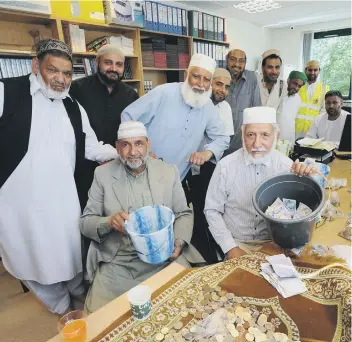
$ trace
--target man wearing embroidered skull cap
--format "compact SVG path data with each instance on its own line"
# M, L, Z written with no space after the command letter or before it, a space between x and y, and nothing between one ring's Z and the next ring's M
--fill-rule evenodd
M33 72L26 76L0 80L0 156L2 163L0 170L0 253L4 266L11 275L23 281L51 311L61 314L70 308L71 296L80 296L84 293L81 253L81 237L79 229L80 203L77 191L80 186L81 175L84 171L83 164L84 158L101 162L118 157L116 151L111 145L100 145L90 125L86 112L69 93L72 76L72 54L70 49L64 42L52 39L38 42L36 57L33 61Z
M153 142L152 151L166 162L176 165L180 173L181 180L184 180L192 164L202 165L211 159L220 160L229 143L229 138L224 131L224 126L213 104L210 99L212 77L217 63L211 58L202 54L194 54L191 59L189 67L185 74L185 82L160 85L126 108L122 114L122 121L137 120L145 124L149 136ZM205 135L206 143L202 152L197 152Z
M269 241L269 232L265 222L256 211L252 203L252 196L257 186L265 179L280 173L290 171L300 175L310 175L316 172L315 166L299 163L297 159L294 163L283 154L275 149L279 132L276 122L276 110L269 107L254 107L244 109L242 131L243 148L223 158L217 165L209 185L205 205L205 214L212 234L215 240L229 259L237 257L254 250L258 250L264 242Z
M176 260L184 265L189 267L188 261L194 263L203 262L202 258L190 243L193 225L193 218L192 211L187 205L178 170L175 166L149 156L151 145L145 126L139 121L127 121L120 124L116 146L120 158L97 168L95 172L94 180L89 193L89 199L81 220L81 232L91 240L87 261L88 276L92 285L89 291L86 302L86 311L92 312L138 284L168 265L170 261ZM130 213L142 207L152 205L163 205L170 208L175 214L174 230L175 242L175 248L170 260L164 263L155 265L146 263L139 258L125 230L125 222L128 218Z

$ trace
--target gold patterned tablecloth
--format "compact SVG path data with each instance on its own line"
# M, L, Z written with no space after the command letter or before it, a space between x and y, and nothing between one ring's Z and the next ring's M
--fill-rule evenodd
M332 265L317 272L316 265L312 267L303 267L297 266L297 270L308 278L303 280L309 290L304 294L285 299L267 282L260 275L260 264L266 261L265 254L256 253L214 265L196 269L187 269L162 287L153 294L152 309L151 317L143 322L135 321L130 311L119 318L94 341L107 342L138 341L151 341L160 330L165 326L171 329L176 322L181 320L186 328L198 322L194 316L189 315L183 319L180 314L187 301L196 299L206 284L214 288L218 285L228 292L234 293L235 297L245 301L262 313L266 314L271 322L275 325L276 331L286 333L291 340L309 341L346 342L351 341L351 296L350 271L338 265Z

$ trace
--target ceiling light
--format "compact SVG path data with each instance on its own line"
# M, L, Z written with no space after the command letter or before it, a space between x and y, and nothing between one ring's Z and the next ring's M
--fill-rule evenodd
M233 5L234 8L241 10L243 10L251 14L258 13L262 12L276 9L281 8L281 5L273 0L248 0L245 2L243 2L237 5Z

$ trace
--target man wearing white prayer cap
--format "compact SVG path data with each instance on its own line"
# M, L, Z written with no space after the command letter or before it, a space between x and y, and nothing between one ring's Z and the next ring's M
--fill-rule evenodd
M202 165L211 159L219 160L229 144L229 137L225 134L222 123L210 99L212 77L217 63L211 58L202 54L194 54L191 59L189 67L185 73L185 82L164 84L157 87L126 108L123 112L121 117L122 121L137 120L145 124L149 136L153 142L152 151L158 157L169 163L176 165L180 173L181 180L185 180L186 176L190 169L191 164ZM205 135L206 143L202 152L197 152ZM184 181L184 189L186 185Z
M282 172L293 172L301 176L310 175L317 172L314 166L300 163L296 160L293 164L291 159L275 149L279 134L279 130L276 120L276 110L270 107L252 107L244 110L243 117L242 133L243 147L222 159L216 167L209 185L205 205L205 213L212 235L228 259L234 258L260 249L263 243L270 240L268 229L264 220L256 211L252 203L252 196L257 186L266 179Z
M185 266L190 267L189 263L201 263L205 261L190 243L193 227L193 218L192 211L187 205L186 198L181 183L178 170L175 165L171 165L149 156L151 146L146 127L139 121L127 121L120 124L116 146L120 158L96 168L93 183L89 192L89 199L80 221L80 227L82 234L91 240L87 261L87 268L88 276L91 286L86 299L85 308L88 313L96 310L151 276L175 260ZM152 205L162 205L171 209L175 213L174 230L175 247L173 253L168 261L161 264L154 265L143 262L138 256L125 229L125 222L128 218L130 213L142 207Z

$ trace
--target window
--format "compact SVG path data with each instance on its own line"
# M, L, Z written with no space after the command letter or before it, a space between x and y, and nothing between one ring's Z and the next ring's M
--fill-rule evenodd
M312 56L314 60L318 60L321 65L321 70L320 79L329 86L331 90L339 90L345 98L349 98L351 83L351 28L344 29L314 33L314 36L312 50Z

